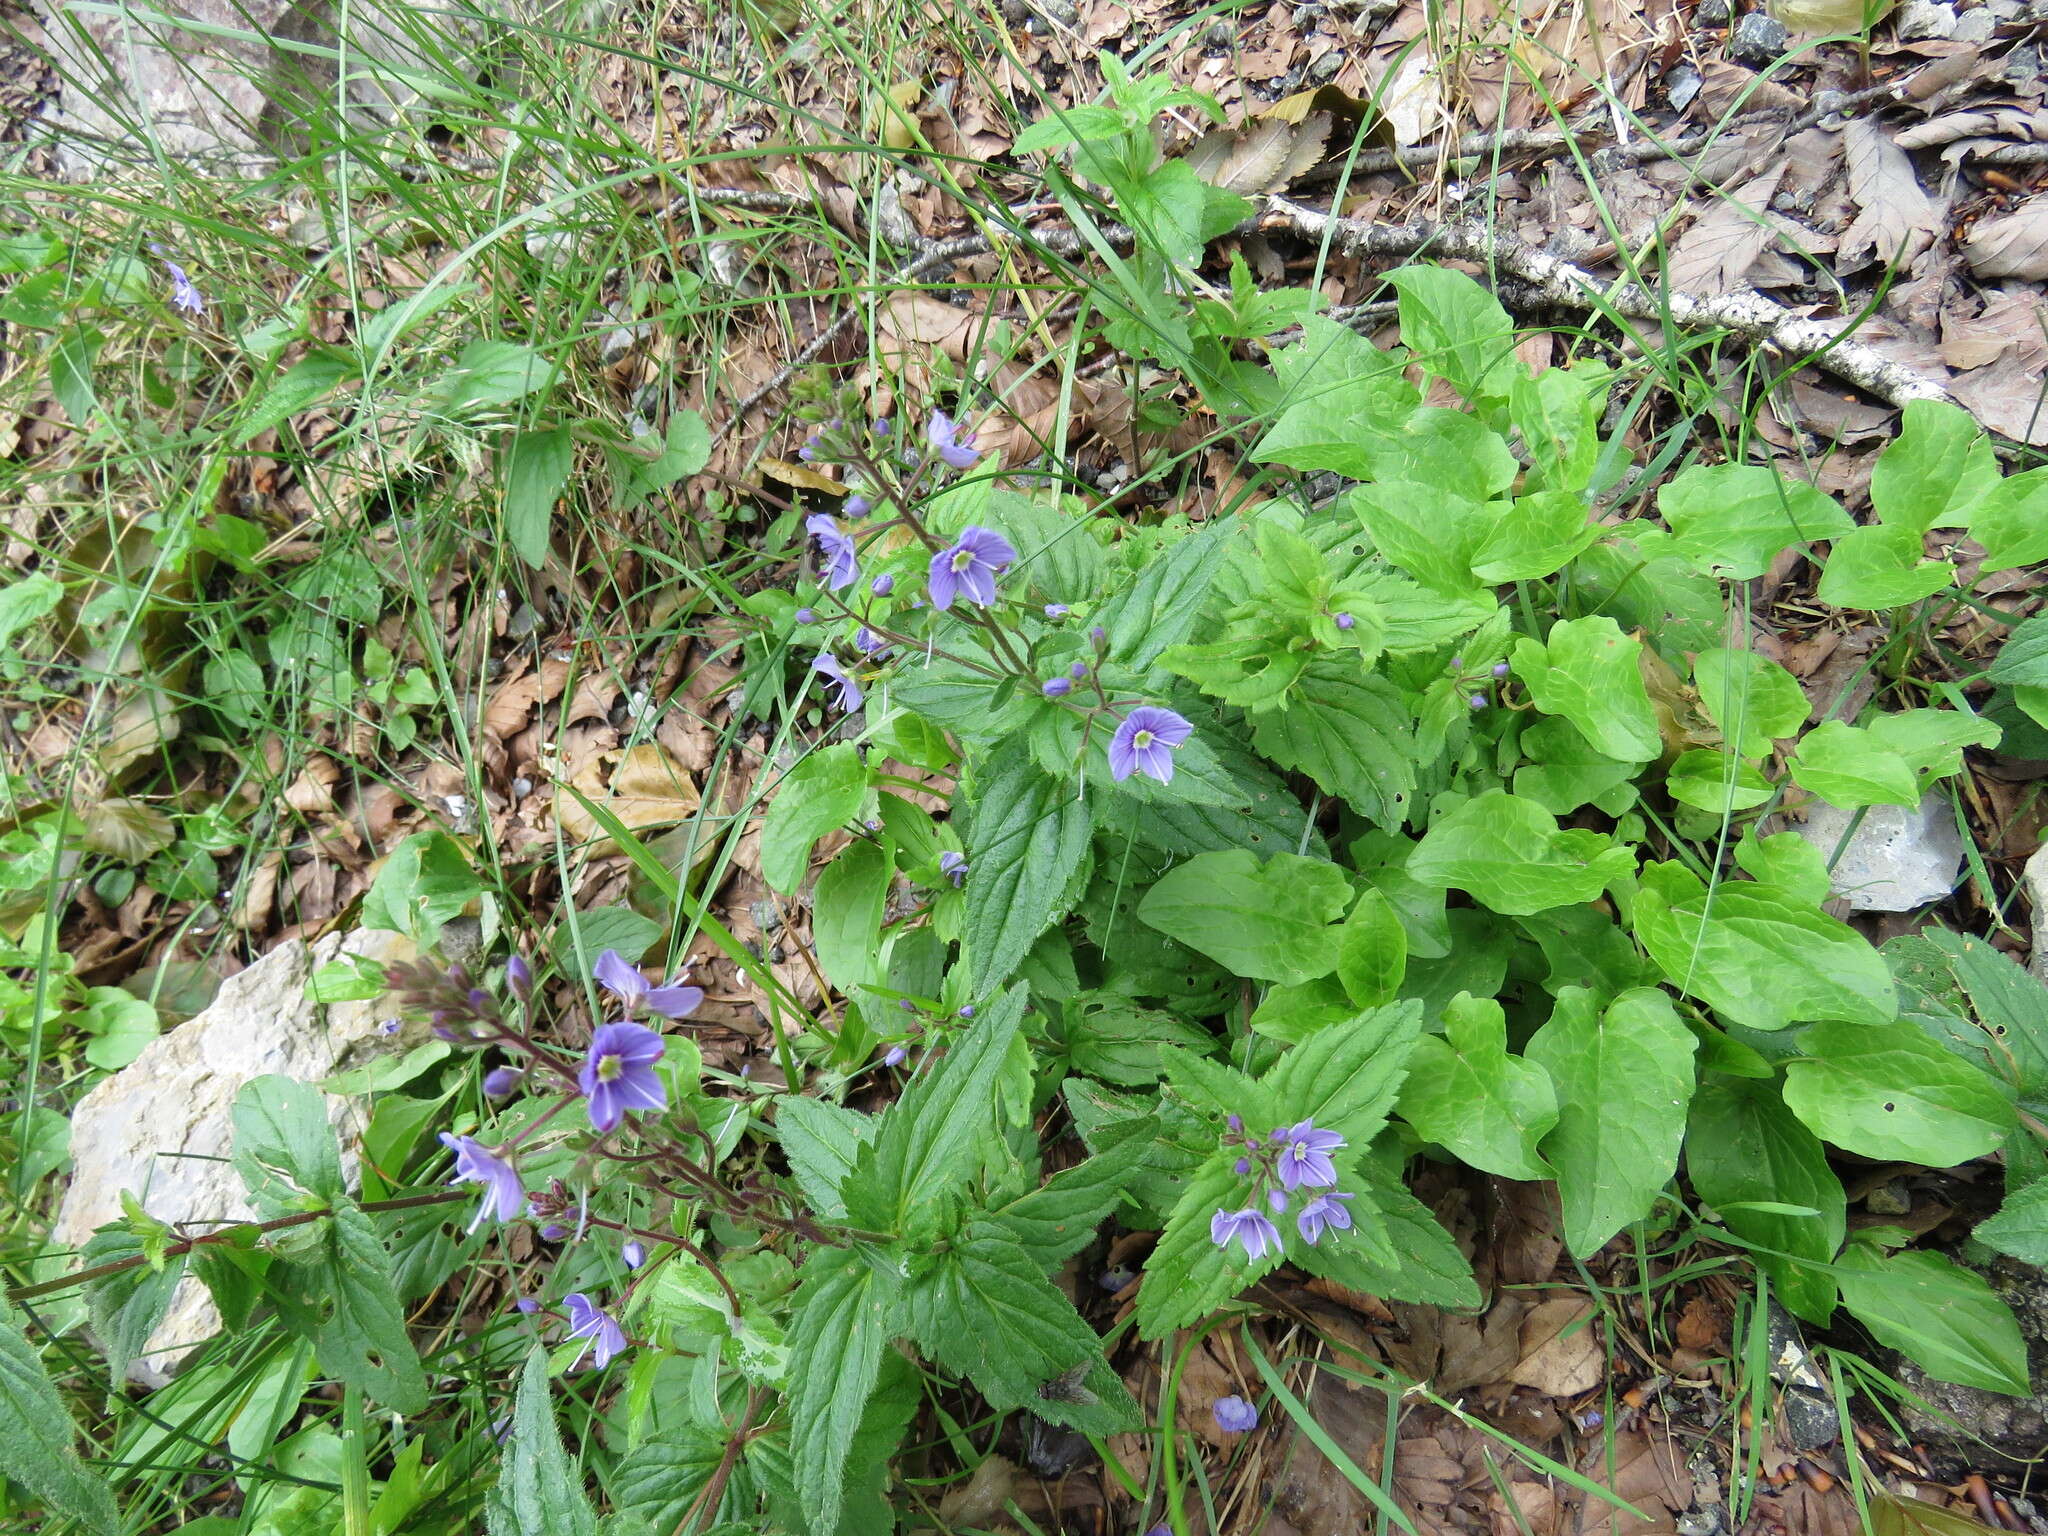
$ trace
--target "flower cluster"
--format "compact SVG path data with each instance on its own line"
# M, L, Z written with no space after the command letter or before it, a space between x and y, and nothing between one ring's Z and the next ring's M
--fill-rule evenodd
M1219 1209L1211 1217L1211 1241L1223 1248L1236 1241L1252 1261L1282 1250L1282 1238L1271 1216L1286 1214L1295 1201L1307 1197L1294 1214L1297 1231L1304 1242L1314 1246L1327 1230L1349 1230L1353 1221L1347 1205L1355 1195L1334 1189L1338 1175L1331 1155L1347 1145L1342 1135L1304 1120L1261 1137L1245 1135L1241 1116L1231 1115L1225 1144L1242 1148L1233 1171L1249 1181L1248 1200L1240 1210Z

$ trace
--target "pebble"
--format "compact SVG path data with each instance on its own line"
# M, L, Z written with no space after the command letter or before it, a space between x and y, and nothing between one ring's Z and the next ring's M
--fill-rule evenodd
M1788 30L1784 23L1762 11L1752 11L1743 16L1730 35L1726 50L1729 57L1737 62L1760 68L1775 62L1787 51Z

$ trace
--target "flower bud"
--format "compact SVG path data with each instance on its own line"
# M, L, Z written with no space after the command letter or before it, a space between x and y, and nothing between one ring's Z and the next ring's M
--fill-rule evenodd
M1495 664L1491 670L1495 678L1505 678L1510 674L1511 668L1509 662L1503 661Z
M510 1066L499 1066L487 1073L483 1079L482 1090L488 1098L503 1098L515 1091L525 1076L520 1069Z
M958 1011L958 1016L963 1019L971 1020L975 1017L976 1009L974 1005L963 1005Z
M1059 603L1047 604L1042 611L1047 619L1056 621L1065 617L1071 611L1068 605Z
M814 610L805 607L797 609L794 616L795 622L799 625L809 625L818 621Z
M638 1238L630 1239L622 1246L621 1255L624 1262L629 1269L638 1269L646 1260L646 1249Z
M893 591L895 580L893 575L883 574L875 578L871 584L871 593L878 597L886 597Z
M1350 631L1355 625L1356 621L1355 616L1348 612L1340 612L1334 616L1335 626L1341 631Z
M508 958L505 969L505 977L508 989L518 1000L525 1001L530 997L532 990L532 973L526 961L517 953Z
M1469 696L1468 703L1472 710L1482 710L1487 707L1488 701L1484 695L1476 693Z
M1068 676L1076 682L1084 679L1088 676L1088 668L1084 663L1077 661L1070 665Z
M532 1315L540 1311L540 1303L533 1297L521 1297L515 1303L516 1310L523 1314Z
M865 515L871 508L872 504L868 498L857 493L846 498L842 505L842 515L851 518L855 518Z
M1072 691L1072 683L1068 678L1060 677L1043 682L1041 690L1043 695L1049 698L1063 697Z

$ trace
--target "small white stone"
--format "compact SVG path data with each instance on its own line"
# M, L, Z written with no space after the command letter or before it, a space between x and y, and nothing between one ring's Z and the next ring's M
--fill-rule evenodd
M1929 793L1917 809L1878 805L1867 808L1831 874L1833 893L1855 911L1910 912L1950 895L1961 878L1965 848L1947 798ZM1806 819L1790 827L1817 849L1824 861L1833 855L1856 814L1815 799L1806 806Z

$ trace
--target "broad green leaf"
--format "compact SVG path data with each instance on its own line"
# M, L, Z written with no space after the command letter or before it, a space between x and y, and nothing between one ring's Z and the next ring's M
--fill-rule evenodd
M549 532L555 506L565 487L574 462L574 439L569 427L522 432L514 436L506 449L503 470L503 514L506 539L527 564L537 570L544 564L549 546Z
M2036 469L2008 476L1985 496L1972 518L1971 533L1987 551L1981 573L1987 575L2048 560L2048 469Z
M1072 785L1048 777L1019 749L999 753L975 787L967 842L966 949L972 968L972 990L978 998L1007 982L1034 942L1064 909L1089 848L1093 818Z
M996 1106L994 1087L1007 1058L1026 1003L1026 989L1017 985L987 1002L971 1025L954 1035L938 1063L912 1083L882 1117L874 1136L857 1152L854 1170L840 1189L854 1224L894 1232L907 1232L912 1223L928 1236L943 1224L938 1202L966 1184L981 1164L985 1140L993 1130Z
M1285 1255L1271 1250L1256 1262L1247 1258L1239 1244L1220 1249L1210 1238L1210 1218L1218 1209L1238 1209L1245 1181L1232 1170L1237 1150L1220 1148L1190 1176L1146 1264L1136 1307L1140 1336L1151 1341L1204 1319L1238 1291L1278 1267Z
M1323 851L1320 837L1310 825L1304 808L1274 770L1242 743L1203 733L1182 746L1181 755L1198 742L1215 756L1214 770L1225 789L1219 804L1172 799L1170 793L1143 798L1114 792L1093 794L1088 799L1098 829L1119 839L1127 835L1178 858L1239 848L1261 853L1274 849L1301 850ZM1188 762L1177 763L1174 788L1187 778ZM1134 776L1122 788L1142 782Z
M1297 1244L1289 1259L1309 1273L1348 1288L1387 1299L1455 1309L1471 1309L1482 1305L1482 1296L1468 1263L1456 1242L1417 1198L1397 1183L1375 1185L1360 1195L1376 1204L1380 1223L1399 1262L1391 1265L1374 1256L1366 1242L1347 1241L1349 1233L1328 1235L1316 1246Z
M1828 1268L1846 1234L1846 1196L1818 1138L1786 1107L1775 1083L1716 1074L1705 1077L1691 1103L1685 1153L1687 1176L1699 1199L1718 1210L1731 1231L1769 1251L1752 1256L1770 1276L1777 1297L1798 1316L1824 1326L1836 1306L1836 1284ZM1757 1208L1760 1203L1783 1203L1810 1209L1819 1215L1780 1215Z
M1378 889L1367 888L1338 932L1336 973L1352 1003L1360 1007L1376 1007L1391 1001L1398 993L1406 971L1408 947L1407 934L1391 902Z
M880 984L883 980L880 930L893 867L890 851L878 842L862 840L849 844L819 876L812 908L812 938L819 965L837 990L848 996L856 986Z
M1510 414L1531 460L1529 486L1576 492L1587 491L1600 453L1599 424L1612 375L1609 369L1579 360L1569 369L1549 369L1532 377L1524 371L1514 377L1510 391Z
M1763 885L1773 886L1793 900L1817 906L1829 898L1833 886L1821 852L1796 832L1780 832L1758 839L1752 830L1735 848L1736 863Z
M1915 774L1902 756L1889 748L1868 730L1831 719L1804 734L1790 761L1791 776L1797 784L1841 809L1851 809L1874 804L1917 806L1922 795Z
M1979 1276L1936 1253L1915 1250L1885 1255L1860 1242L1841 1254L1837 1277L1844 1305L1881 1343L1902 1352L1937 1379L2025 1398L2030 1392L2027 1345L2009 1308Z
M1472 556L1472 574L1488 583L1538 579L1552 575L1588 548L1606 530L1589 520L1585 497L1573 491L1533 491L1518 497L1497 516Z
M1210 522L1187 534L1145 565L1130 588L1107 605L1097 620L1106 631L1108 656L1142 673L1150 668L1164 650L1187 639L1207 602L1220 569L1242 524L1234 518Z
M785 1400L792 1424L791 1451L799 1495L816 1531L835 1531L844 1496L849 1446L879 1374L883 1350L898 1327L901 1281L850 1248L814 1248L803 1269L790 1324L789 1392Z
M1015 569L1049 600L1074 603L1094 601L1102 591L1103 547L1091 531L1100 521L1086 515L1073 515L1039 499L999 490L991 496L992 521L1003 529L1021 554Z
M1756 767L1729 753L1707 749L1693 749L1676 758L1667 773L1666 789L1676 801L1716 815L1754 808L1768 801L1776 791Z
M1513 321L1492 293L1471 276L1443 266L1420 264L1396 268L1383 279L1397 290L1402 340L1421 367L1453 384L1469 401L1488 395L1504 396L1525 367L1514 354L1516 335Z
M1994 682L2013 687L2048 687L2048 612L2034 614L2009 632L1993 661L1987 676ZM2044 495L2043 517L2048 519L2048 495Z
M1796 736L1807 720L1810 704L1798 683L1783 667L1753 651L1716 648L1699 653L1694 662L1694 682L1703 708L1723 733L1726 742L1744 757L1766 757L1777 740Z
M969 1377L991 1406L1000 1412L1027 1406L1039 1417L1102 1435L1130 1428L1138 1419L1136 1406L1103 1357L1101 1340L1076 1311L1073 1304L1046 1279L1043 1267L1010 1237L978 1224L966 1238L911 1281L905 1293L909 1329L920 1345L948 1369ZM1057 1381L1066 1391L1043 1391ZM1073 1372L1084 1373L1071 1387Z
M1160 1080L1159 1046L1168 1043L1199 1052L1213 1049L1217 1042L1208 1032L1163 1010L1143 1008L1116 994L1089 991L1069 1000L1065 1010L1068 1058L1074 1071L1124 1086L1151 1086Z
M1613 919L1591 904L1556 908L1518 918L1513 924L1540 947L1549 970L1541 985L1554 996L1570 985L1593 992L1603 1005L1632 987L1656 985L1661 975Z
M343 1194L331 1195L332 1213L319 1227L318 1248L272 1270L274 1281L282 1273L280 1305L300 1333L311 1338L322 1370L401 1414L424 1413L428 1401L426 1377L409 1334L391 1254L368 1216Z
M1685 667L1687 654L1723 644L1726 636L1725 604L1719 583L1697 572L1678 551L1676 540L1662 529L1640 522L1614 527L1569 568L1573 587L1588 611L1612 615L1625 631L1640 632L1675 669Z
M1905 404L1899 432L1881 451L1872 472L1870 494L1873 508L1882 521L1921 535L1935 527L1971 527L1973 511L1996 489L2000 480L1999 466L1988 439L1968 412L1951 402L1920 400Z
M1351 904L1351 889L1340 870L1328 862L1278 852L1263 862L1247 851L1203 854L1174 868L1155 883L1137 907L1142 922L1216 961L1237 975L1282 983L1298 983L1331 973L1337 962L1337 935L1329 925Z
M98 1473L81 1460L72 1446L78 1429L24 1332L20 1313L11 1302L0 1301L0 1473L19 1483L57 1515L77 1521L104 1536L115 1536L127 1529L109 1489Z
M1976 714L1946 709L1914 709L1885 712L1874 717L1867 729L1873 741L1898 755L1918 777L1923 791L1932 779L1954 775L1962 770L1964 748L1971 746L1995 747L2001 739L2001 727Z
M760 861L763 877L777 892L792 893L801 885L808 868L811 849L818 838L850 821L859 811L868 790L868 772L853 744L841 743L812 751L778 780L761 827Z
M607 1488L619 1512L640 1520L657 1532L671 1532L683 1527L724 1458L726 1438L692 1422L663 1425L661 1432L644 1440L620 1459ZM708 1511L699 1526L716 1529L718 1511Z
M1151 1157L1158 1124L1150 1115L1115 1123L1098 1134L1093 1154L1079 1165L1058 1172L1042 1186L984 1214L979 1223L1022 1246L1046 1273L1092 1241L1102 1221L1124 1201L1126 1181Z
M853 1169L862 1145L871 1139L878 1122L874 1117L808 1097L789 1095L776 1099L775 1134L808 1205L817 1214L829 1220L845 1220L846 1210L840 1190L848 1173Z
M1420 1032L1421 1004L1411 999L1366 1011L1346 1026L1324 1030L1289 1051L1261 1082L1271 1095L1276 1121L1289 1124L1311 1119L1320 1127L1340 1132L1354 1151L1364 1149L1383 1127L1404 1079L1407 1062Z
M1905 1160L1943 1169L1994 1151L2014 1125L2011 1092L1934 1041L1912 1022L1896 1021L1880 1025L1831 1022L1813 1025L1799 1039L1803 1055L1786 1066L1784 1102L1820 1137L1848 1151L1880 1160Z
M1663 748L1656 718L1639 666L1640 640L1623 633L1611 617L1596 616L1554 624L1545 643L1524 636L1517 643L1513 661L1514 675L1524 684L1540 711L1568 719L1597 751L1620 761L1645 762L1658 756Z
M1371 467L1363 444L1394 429L1420 403L1416 388L1402 376L1400 355L1384 352L1339 322L1313 315L1304 322L1301 342L1278 353L1272 365L1284 391L1282 406L1273 424L1249 455L1254 463L1276 463L1304 471L1329 470L1351 479L1363 479Z
M620 500L629 508L704 468L709 459L710 441L707 424L697 412L681 408L671 415L664 434L658 438L649 433L635 441L635 447L651 449L648 453L614 454L614 462L618 470Z
M1391 479L1359 486L1351 492L1348 503L1384 557L1430 589L1461 595L1483 584L1473 573L1473 563L1496 521L1497 507L1414 481Z
M1631 782L1640 770L1640 763L1620 761L1596 750L1569 720L1545 715L1526 725L1520 736L1521 751L1533 761L1514 770L1513 791L1518 797L1532 800L1557 816L1567 815L1589 803L1615 814L1636 798Z
M437 939L443 925L466 910L483 892L484 886L458 843L446 833L437 830L411 834L391 850L362 899L362 926L402 933L425 947Z
M1541 1153L1556 1170L1567 1247L1580 1258L1591 1255L1623 1227L1648 1215L1674 1172L1694 1082L1694 1039L1663 992L1641 987L1622 994L1601 1014L1590 995L1570 988L1558 997L1551 1019L1528 1040L1526 1057L1548 1071L1557 1091L1558 1122L1541 1143Z
M72 1022L93 1036L83 1052L88 1062L104 1070L116 1071L133 1063L160 1034L160 1019L154 1006L118 987L95 987L87 989L87 1006L72 1018Z
M1327 1028L1347 1023L1357 1015L1361 1004L1354 1001L1337 975L1331 975L1295 986L1269 986L1251 1018L1251 1028L1258 1034L1289 1043L1298 1043Z
M267 430L281 425L290 417L311 407L342 383L360 377L360 367L352 357L317 351L300 360L249 400L234 429L232 446L242 447Z
M1396 827L1405 819L1415 780L1415 750L1411 715L1399 690L1382 678L1330 660L1311 663L1287 708L1254 716L1251 737L1260 752L1282 767L1306 774L1326 793L1340 797L1364 818L1379 826Z
M1885 953L1907 999L1905 1014L1939 1043L2016 1093L2020 1106L2038 1119L2048 1120L2048 987L1980 937L1929 927L1887 943ZM2033 1138L2016 1138L2006 1148L2007 1180L2045 1176L2048 1171L2026 1172Z
M1830 497L1808 484L1781 476L1776 470L1761 465L1691 466L1667 482L1658 493L1658 508L1674 537L1676 548L1700 573L1740 580L1761 576L1777 553L1789 545L1841 537L1856 526L1847 512Z
M490 1536L527 1536L539 1530L569 1536L596 1536L599 1523L584 1493L582 1474L563 1447L554 1420L549 1389L547 1348L537 1342L527 1354L515 1400L511 1428L497 1479L485 1498L485 1524Z
M1955 579L1953 562L1925 558L1921 531L1905 526L1886 524L1857 528L1834 539L1817 591L1821 600L1839 607L1879 610L1911 604L1931 595Z
M1495 789L1468 800L1432 826L1408 862L1407 873L1418 882L1464 889L1494 911L1516 916L1597 899L1610 883L1627 878L1634 865L1634 854L1602 835L1580 829L1560 830L1555 817L1533 802Z
M1427 1140L1437 1142L1472 1166L1510 1179L1539 1180L1553 1178L1553 1172L1537 1153L1537 1144L1559 1119L1556 1095L1548 1074L1540 1067L1506 1051L1505 1015L1497 1001L1460 994L1444 1013L1446 1035L1421 1037L1415 1046L1399 1102L1399 1114Z
M2038 1267L2048 1266L2048 1179L2037 1179L2023 1189L2013 1190L2009 1173L2007 1194L1998 1212L1975 1227L1972 1235L1988 1247Z
M183 1256L165 1258L160 1269L146 1264L88 1283L87 1296L95 1336L106 1353L108 1378L117 1384L125 1379L129 1363L139 1356L168 1309L187 1265ZM89 1268L112 1262L148 1256L142 1240L124 1225L113 1225L97 1230L80 1255L82 1267Z
M1881 957L1857 931L1776 887L1748 881L1724 881L1711 891L1676 862L1645 865L1633 912L1635 935L1674 986L1707 1002L1729 1021L1764 1030L1780 1030L1795 1022L1829 1019L1872 1025L1888 1024L1897 1014L1894 985Z
M339 1155L324 1096L317 1088L274 1073L251 1080L238 1091L231 1112L234 1129L233 1160L261 1217L268 1220L314 1208L346 1194Z

